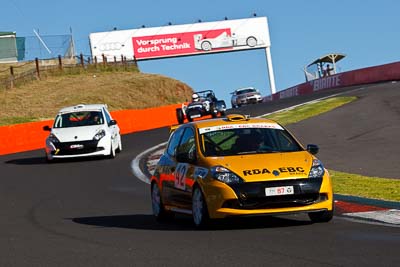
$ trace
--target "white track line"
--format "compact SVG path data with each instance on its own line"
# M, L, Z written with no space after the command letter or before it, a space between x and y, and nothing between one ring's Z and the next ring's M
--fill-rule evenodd
M140 160L146 155L150 153L150 152L160 148L160 147L165 146L167 142L165 142L150 148L144 151L138 155L132 160L131 164L131 168L133 175L144 182L149 184L149 179L141 170L139 164L140 164Z

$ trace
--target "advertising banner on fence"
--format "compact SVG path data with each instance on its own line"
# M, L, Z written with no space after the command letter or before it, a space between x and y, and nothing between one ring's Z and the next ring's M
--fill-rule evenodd
M113 60L114 58L118 61L123 57L130 59L135 58L139 60L202 54L205 53L226 52L246 49L265 48L270 46L270 39L267 18L265 17L218 21L212 22L200 22L191 24L173 25L158 27L133 29L131 30L118 30L106 32L91 33L89 36L92 56L96 56L98 60L102 60L103 55L109 60Z

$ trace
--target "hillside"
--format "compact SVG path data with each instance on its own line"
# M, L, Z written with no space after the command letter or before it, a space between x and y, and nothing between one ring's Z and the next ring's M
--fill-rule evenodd
M113 70L115 71L97 72L92 72L88 71L80 74L48 75L42 80L29 82L12 89L0 89L0 126L5 125L33 121L52 119L60 108L71 105L97 103L106 103L111 111L129 109L142 109L184 102L190 98L193 90L187 85L177 80L160 75L142 73L136 70Z

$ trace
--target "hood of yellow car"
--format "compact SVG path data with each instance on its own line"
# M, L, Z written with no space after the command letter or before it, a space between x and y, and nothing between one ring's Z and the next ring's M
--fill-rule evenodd
M215 166L222 166L228 169L238 175L247 182L252 182L270 180L275 180L299 178L307 178L313 161L314 157L306 151L298 151L300 152L278 153L255 154L230 156L224 157L211 157L207 158L210 165L210 167Z

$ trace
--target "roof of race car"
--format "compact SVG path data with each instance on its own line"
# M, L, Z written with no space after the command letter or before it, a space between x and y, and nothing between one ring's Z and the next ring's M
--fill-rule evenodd
M241 91L248 90L256 90L254 91L258 90L254 87L250 87L252 86L248 87L245 87L239 88L232 92L231 94L233 94Z
M242 124L250 127L261 128L268 128L283 129L283 127L275 121L263 118L250 118L250 116L241 114L230 114L225 117L220 118L201 120L191 122L190 124L199 129L200 133L201 134L206 132L213 131L228 129L233 128L240 128ZM178 127L174 127L174 129L171 128L171 132L175 130Z
M107 105L105 104L90 104L86 105L84 104L80 104L78 105L61 108L58 113L66 113L78 111L96 110L101 110L103 107L107 109Z

